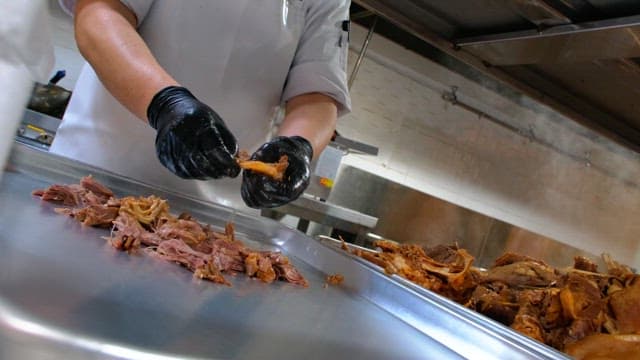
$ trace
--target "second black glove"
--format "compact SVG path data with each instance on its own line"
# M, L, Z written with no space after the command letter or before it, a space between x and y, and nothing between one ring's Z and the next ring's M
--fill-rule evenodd
M147 110L147 114L150 125L157 130L155 143L157 156L162 164L168 169L181 178L194 179L220 178L225 176L230 177L236 177L240 171L235 159L238 149L238 145L234 136L227 128L223 120L212 108L196 99L186 88L175 86L170 86L157 93L152 100Z
M277 162L282 155L287 155L289 164L281 181L274 180L267 176L244 170L241 192L242 197L247 206L254 208L267 208L280 206L298 198L309 185L310 177L310 163L313 156L313 149L308 140L298 136L288 137L280 136L264 144L251 156L251 160L256 160L271 163Z

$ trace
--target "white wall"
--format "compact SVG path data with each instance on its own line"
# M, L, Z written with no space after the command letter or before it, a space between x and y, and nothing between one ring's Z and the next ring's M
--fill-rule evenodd
M338 131L345 136L378 146L381 152L377 157L351 154L345 157L344 163L374 173L418 190L590 252L598 254L606 250L622 261L639 266L640 260L638 236L640 232L640 191L635 184L640 174L640 162L637 155L540 106L534 112L461 77L442 67L380 37L374 35L368 52L352 88L354 111L339 121ZM567 152L585 159L578 161L467 111L449 104L441 99L442 91L458 85L462 99L506 122L523 129L523 134L532 131L537 139L549 142ZM359 50L365 35L365 29L354 25L352 36L352 50ZM352 51L350 58L354 64L356 52ZM633 186L625 185L624 181L632 182Z

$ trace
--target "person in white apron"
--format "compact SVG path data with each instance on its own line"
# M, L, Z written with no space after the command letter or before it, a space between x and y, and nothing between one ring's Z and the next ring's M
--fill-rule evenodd
M350 100L346 83L346 59L348 48L348 12L350 0L188 0L80 0L62 2L76 17L76 38L81 51L89 63L84 66L50 151L150 184L243 210L277 206L293 200L307 187L311 157L318 156L329 141L335 127L336 118L350 110ZM261 176L245 171L241 179L234 159L239 148L253 152L252 159L272 161L284 153L289 156L291 164L282 183L275 183ZM276 138L268 141L274 114L281 103L286 105L286 114Z

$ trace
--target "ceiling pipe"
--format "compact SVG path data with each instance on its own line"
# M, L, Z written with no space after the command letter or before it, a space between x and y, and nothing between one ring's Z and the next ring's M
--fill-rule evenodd
M348 89L351 89L364 57L368 48L370 41L372 37L378 20L376 15L374 18L359 54L354 67L348 81Z

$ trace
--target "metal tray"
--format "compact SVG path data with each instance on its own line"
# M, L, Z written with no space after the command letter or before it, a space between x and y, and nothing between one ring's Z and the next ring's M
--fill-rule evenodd
M441 297L384 275L369 264L357 261L345 253L271 220L234 212L230 209L179 195L22 145L16 145L0 184L0 358L84 359L89 358L322 358L378 359L449 358L563 359L563 354L529 339ZM267 285L244 277L231 278L233 288L196 280L186 269L143 255L130 255L114 250L99 237L107 235L107 230L88 228L53 212L54 205L42 202L30 195L31 191L55 183L73 183L86 174L92 174L120 195L153 193L168 199L174 212L188 211L200 220L221 227L229 220L235 223L239 238L253 246L282 250L310 281L310 287L306 289L285 283ZM340 273L345 276L344 285L323 287L325 274Z

